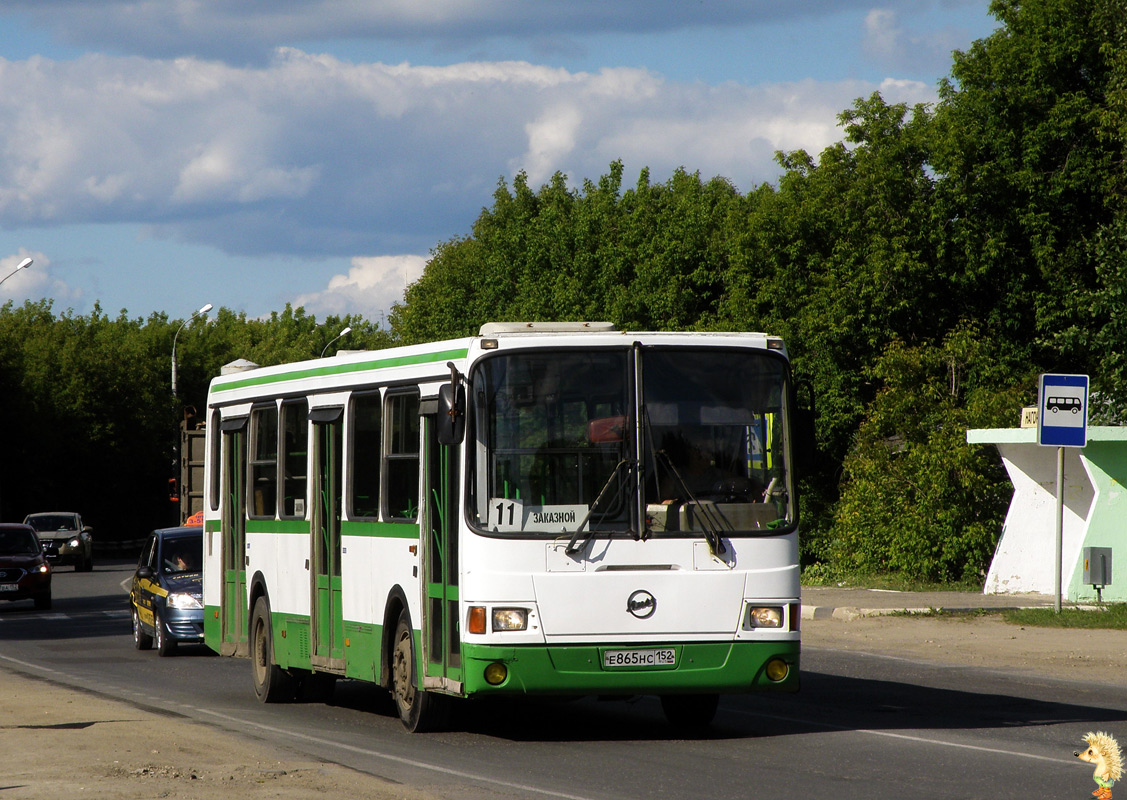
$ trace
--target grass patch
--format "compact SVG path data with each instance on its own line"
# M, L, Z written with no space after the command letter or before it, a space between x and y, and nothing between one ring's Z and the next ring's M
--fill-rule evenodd
M1055 627L1062 628L1127 630L1127 604L1109 604L1095 610L1063 608L1059 614L1050 608L1004 610L1002 614L1006 622L1013 624L1034 627Z
M960 591L972 591L978 593L982 591L982 581L952 582L935 582L925 581L900 573L871 573L841 572L821 564L807 566L802 572L801 579L802 585L892 590L909 592Z

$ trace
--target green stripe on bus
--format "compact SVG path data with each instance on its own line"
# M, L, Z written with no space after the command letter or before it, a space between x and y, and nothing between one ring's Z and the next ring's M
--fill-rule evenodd
M419 539L419 526L415 523L399 523L368 521L342 521L341 526L341 535L386 538Z
M253 533L310 534L310 523L306 520L259 520L251 519L246 522L246 533Z
M347 374L396 367L409 366L463 358L467 356L468 350L463 348L432 353L398 356L347 364L336 364L306 368L273 375L253 375L242 379L215 385L212 392L219 392L254 386L318 377Z
M419 539L419 525L413 522L341 521L341 535L380 538ZM261 520L251 519L246 522L246 533L310 534L310 522L306 520Z

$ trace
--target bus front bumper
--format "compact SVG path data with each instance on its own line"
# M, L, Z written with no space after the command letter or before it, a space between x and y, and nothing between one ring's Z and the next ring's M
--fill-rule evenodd
M463 687L466 694L586 694L615 695L692 693L743 693L755 691L796 692L799 687L799 662L800 646L798 641L687 643L657 646L608 646L594 645L502 647L463 643ZM673 649L675 656L672 664L660 663L637 666L612 666L607 663L622 654L638 654L636 661L652 661L653 650Z

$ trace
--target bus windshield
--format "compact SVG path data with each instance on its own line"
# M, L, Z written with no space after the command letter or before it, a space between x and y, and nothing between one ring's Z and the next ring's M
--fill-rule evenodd
M656 347L603 350L533 350L497 354L481 361L470 375L473 425L471 461L470 516L476 528L499 534L563 537L583 528L592 535L628 533L638 538L711 534L766 534L791 528L795 515L787 441L787 366L782 356L759 350Z

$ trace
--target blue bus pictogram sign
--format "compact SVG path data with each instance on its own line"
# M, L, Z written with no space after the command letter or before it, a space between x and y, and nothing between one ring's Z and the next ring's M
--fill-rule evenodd
M1039 386L1038 445L1063 447L1084 447L1086 443L1088 409L1089 377L1085 375L1051 374L1041 374Z

